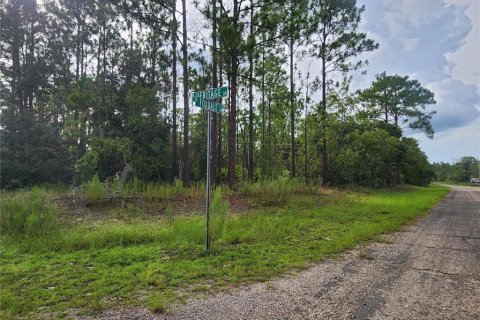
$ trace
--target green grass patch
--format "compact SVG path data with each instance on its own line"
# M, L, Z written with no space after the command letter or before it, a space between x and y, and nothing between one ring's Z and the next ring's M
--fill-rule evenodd
M204 252L204 236L205 224L203 215L169 216L156 221L132 220L128 222L105 220L64 227L57 233L40 237L24 237L16 241L7 234L0 235L0 318L18 317L39 318L53 314L57 317L62 317L72 310L85 313L124 306L144 306L155 312L165 312L172 301L188 293L193 294L205 289L216 290L226 286L253 281L265 281L278 274L307 266L333 254L352 248L362 242L373 241L384 233L394 231L424 214L449 192L441 185L422 188L377 190L373 192L333 192L329 195L310 193L306 194L294 193L288 202L279 207L261 206L241 214L229 215L225 213L228 207L216 193L213 198L212 234L215 240L211 253Z

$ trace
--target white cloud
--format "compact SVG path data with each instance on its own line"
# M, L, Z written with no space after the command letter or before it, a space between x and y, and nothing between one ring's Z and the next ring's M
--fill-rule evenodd
M452 77L454 79L461 81L466 84L474 85L480 93L480 1L476 0L447 0L448 3L458 5L462 5L466 6L465 12L471 23L471 29L467 36L462 41L462 46L453 52L446 53L445 56L449 64L446 70Z
M430 162L456 162L463 156L473 156L480 159L480 116L467 125L459 128L454 128L439 134L432 140L429 139L419 134L414 135L420 142L420 147L428 156Z
M404 15L398 12L390 11L391 12L387 12L384 16L384 19L388 29L389 35L392 37L402 37L406 35L407 34L407 30L406 26L404 22Z
M405 51L408 52L413 52L417 49L421 38L419 37L416 37L412 38L407 38L403 39L403 46Z
M427 24L441 16L444 9L444 6L442 2L437 0L404 0L400 1L392 1L391 5L394 9L399 11L413 27L418 28L423 24Z
M469 124L472 120L480 116L480 99L473 86L467 86L459 81L448 78L427 84L427 88L434 92L437 103L436 105L432 107L438 113L433 117L432 121L435 131L439 133L455 128L461 127Z

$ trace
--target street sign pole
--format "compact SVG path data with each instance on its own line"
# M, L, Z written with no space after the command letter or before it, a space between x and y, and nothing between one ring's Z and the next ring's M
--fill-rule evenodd
M210 174L211 142L211 112L213 111L206 110L207 114L207 167L206 190L206 231L205 246L207 252L210 248L210 229L209 231L210 218Z
M206 190L206 228L205 245L206 251L210 251L210 241L211 243L210 234L210 189L211 176L210 172L211 152L211 112L222 112L224 105L213 100L228 96L228 87L218 87L192 93L192 101L194 105L205 110L207 113L207 167Z

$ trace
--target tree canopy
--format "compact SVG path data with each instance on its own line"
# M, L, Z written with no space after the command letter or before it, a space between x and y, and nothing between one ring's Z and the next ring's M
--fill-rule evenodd
M426 157L414 140L403 136L402 127L421 130L431 137L434 131L430 122L435 112L425 109L435 103L433 94L416 80L404 76L379 74L372 86L358 93L351 92L349 84L355 70L369 71L362 53L378 49L379 45L358 29L365 8L354 1L312 0L279 1L214 0L195 4L202 20L189 22L186 0L178 1L5 0L0 9L1 25L0 80L1 104L0 130L1 188L12 188L43 183L82 183L97 174L100 179L127 179L132 176L146 181L169 182L183 178L184 184L205 179L206 112L191 107L191 92L218 86L229 86L229 97L223 101L226 111L214 115L212 121L212 181L234 187L240 182L289 176L326 184L350 183L379 186L400 183L426 184L431 178L431 170ZM321 67L318 74L301 66L308 60L317 62ZM313 98L320 89L322 97L317 101Z
M431 124L431 120L436 111L426 111L426 106L436 104L433 92L425 88L415 79L411 79L407 76L398 76L400 75L389 76L384 72L376 76L376 80L372 83L371 87L362 91L360 96L367 105L368 110L373 118L382 118L385 122L394 124L398 126L406 125L409 129L419 130L425 133L429 138L433 138L434 130Z

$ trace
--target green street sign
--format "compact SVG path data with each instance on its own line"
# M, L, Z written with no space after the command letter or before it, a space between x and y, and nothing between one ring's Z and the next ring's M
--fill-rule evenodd
M217 112L221 112L223 109L223 105L219 103L212 101L208 100L198 99L199 100L194 100L194 102L196 106L206 110Z
M204 100L198 97L194 97L196 98L192 98L192 101L195 106L200 107L201 107L201 101Z
M212 100L219 98L226 97L228 94L228 87L220 87L218 88L214 88L203 91L197 92L192 92L192 101L195 106L211 111L217 112L221 112L223 109L223 105Z
M217 87L219 88L214 88L203 91L195 92L192 93L192 101L199 98L200 99L212 100L213 99L225 97L228 95L228 87Z

